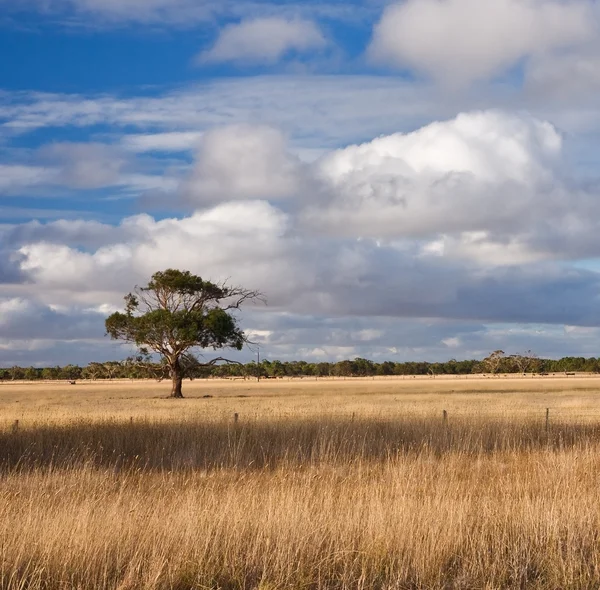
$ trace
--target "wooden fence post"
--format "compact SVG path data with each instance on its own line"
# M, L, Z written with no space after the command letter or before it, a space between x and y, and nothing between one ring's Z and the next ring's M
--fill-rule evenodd
M18 433L19 429L19 420L15 420L15 421L12 427L12 433L14 434Z
M549 430L549 418L550 410L548 407L546 410L546 417L545 428L546 434Z
M236 413L234 415L234 423L236 423L237 424L239 420L239 415L240 414Z
M443 423L446 424L447 424L448 420L448 413L445 409L443 412Z

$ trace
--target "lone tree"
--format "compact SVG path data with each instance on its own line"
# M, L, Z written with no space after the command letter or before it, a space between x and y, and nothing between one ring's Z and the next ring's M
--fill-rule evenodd
M263 298L259 292L206 281L188 271L170 269L154 274L146 287L135 287L134 292L125 296L125 313L117 312L107 318L105 324L107 333L111 338L136 344L142 351L150 349L162 356L169 369L172 382L171 398L182 398L182 386L185 362L193 348L211 348L215 350L229 348L240 350L248 341L231 312L239 309L246 302ZM220 357L204 364L210 366L228 360Z

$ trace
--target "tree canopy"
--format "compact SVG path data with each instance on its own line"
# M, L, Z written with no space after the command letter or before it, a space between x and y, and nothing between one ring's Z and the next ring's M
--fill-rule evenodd
M147 286L135 288L134 292L125 296L125 311L113 313L105 322L107 334L113 339L134 343L144 353L149 349L161 355L168 367L172 381L171 397L181 398L184 367L192 349L196 348L217 350L228 348L241 350L247 342L246 336L239 326L234 312L250 301L263 298L259 292L239 287L213 283L187 271L168 269L153 275ZM211 365L227 360L220 357L205 364Z

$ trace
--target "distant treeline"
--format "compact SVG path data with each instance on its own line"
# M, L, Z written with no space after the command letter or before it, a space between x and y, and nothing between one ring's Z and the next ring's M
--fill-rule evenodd
M206 366L192 359L187 359L184 370L187 378L215 378L248 377L276 378L289 377L356 377L418 375L462 375L484 373L536 373L583 372L600 373L600 358L566 357L559 360L539 359L533 355L517 355L505 356L501 350L482 360L451 360L444 363L414 362L397 362L387 361L380 363L360 358L336 362L276 361L263 360L260 364L253 362L245 364L226 364L215 366ZM95 361L84 367L72 365L41 368L16 366L0 370L0 380L64 380L75 381L79 379L163 379L169 377L166 365L139 359L99 363Z

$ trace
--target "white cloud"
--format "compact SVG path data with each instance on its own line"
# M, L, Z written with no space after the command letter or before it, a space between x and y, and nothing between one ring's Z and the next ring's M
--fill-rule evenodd
M232 224L222 226L222 216L239 216L255 227L242 236L254 242L252 231L259 232L257 202L272 201L259 206L266 219L281 219L282 212L272 204L287 198L285 224L299 234L303 248L319 248L319 239L375 239L386 256L419 259L455 260L482 265L518 265L557 258L568 260L600 256L600 244L593 226L600 206L594 193L575 186L561 170L562 139L552 125L526 115L513 115L497 111L466 113L454 119L430 124L410 134L399 133L331 152L313 163L304 163L288 153L284 134L267 126L235 125L206 132L192 171L179 190L190 206L204 208L226 203L183 220L148 221L146 217L130 218L119 231L106 231L123 237L98 250L95 256L69 248L56 237L62 231L57 225L27 226L9 233L9 239L24 245L21 254L27 256L26 269L44 276L54 265L43 261L49 240L54 246L52 257L85 281L95 274L94 265L105 260L115 270L124 255L123 276L129 276L131 258L135 251L128 239L147 249L145 233L153 235L148 260L169 262L155 247L159 237L170 236L162 249L170 254L179 233L192 243L202 235L203 250L214 253L212 245L226 238L238 247L242 240L229 234ZM335 250L336 283L352 285L358 268L366 271L372 263L360 249L346 248ZM82 246L82 232L65 232L65 239ZM223 228L225 235L205 234L208 221ZM91 228L90 243L101 244L104 232ZM277 251L287 251L288 240L268 242ZM162 189L169 191L176 189L176 179L166 179ZM315 293L327 307L329 293ZM177 248L187 253L184 241ZM150 272L143 258L139 265ZM261 261L270 254L260 251ZM323 252L323 262L332 253Z
M528 84L524 92L513 86L479 85L476 89L457 95L422 81L416 81L397 76L353 75L277 75L219 79L173 91L154 91L151 96L120 97L108 95L53 94L18 92L0 92L0 140L9 141L14 135L29 133L42 128L56 130L63 127L77 127L82 133L94 131L94 125L107 126L113 136L122 136L122 146L130 151L145 150L167 151L192 148L195 137L208 129L231 124L264 124L281 128L290 138L293 149L321 150L364 141L382 134L414 130L434 120L443 120L471 110L497 108L509 111L526 111L538 118L551 121L566 132L579 135L600 131L600 104L596 99L595 85L573 80L567 62L563 68L559 60L558 65L562 74L553 79L556 92L547 92L548 86ZM593 62L593 50L587 49L580 55ZM538 56L527 65L527 71L533 68L543 56ZM571 92L571 85L582 92ZM127 138L131 136L131 150Z
M304 163L289 153L284 135L273 127L240 125L217 128L204 134L193 170L178 189L177 178L122 175L122 181L139 191L159 189L167 193L178 192L191 207L209 207L223 202L266 200L276 202L287 198L294 225L300 223L303 233L352 239L359 237L388 241L399 251L410 252L412 256L467 260L480 264L513 265L559 257L570 259L599 255L599 247L591 225L599 206L594 194L567 183L561 170L562 138L552 125L524 114L516 115L493 110L463 114L452 120L433 123L411 133L384 136L367 143L336 150L311 163Z
M393 173L410 177L423 176L441 177L453 173L466 174L488 182L513 181L523 183L542 179L546 174L544 162L557 156L561 148L561 138L551 124L526 117L510 115L497 111L486 111L462 114L453 120L432 123L412 133L406 134L400 133L379 138L359 146L351 146L335 152L323 160L323 171L334 183L342 180L350 173L357 171L372 171L382 175Z
M450 337L452 338L447 338L442 340L441 342L446 346L449 348L459 348L461 344L460 338L456 337Z
M502 268L489 263L473 264L457 258L421 257L410 250L366 240L319 238L298 231L289 215L263 201L227 204L180 219L155 220L145 215L126 219L119 228L107 233L103 244L84 251L61 243L35 240L35 233L30 234L28 242L18 248L21 269L39 299L48 305L68 305L89 308L119 304L122 296L136 283L143 284L154 271L170 267L184 268L214 280L230 278L233 282L264 291L271 304L264 311L266 317L275 312L283 311L328 317L368 317L372 316L462 318L500 322L528 321L577 325L600 325L600 312L594 302L600 287L600 278L598 274L553 263L520 264ZM366 327L352 332L354 341L362 343L377 339L377 334ZM269 329L267 324L253 329Z
M522 235L509 236L505 235L497 236L487 231L466 231L456 235L443 235L431 242L425 243L422 249L423 255L430 255L443 257L447 259L469 259L483 266L490 265L500 266L532 263L538 260L552 258L552 253L535 249Z
M0 226L0 283L7 305L0 304L1 362L50 362L120 356L116 344L107 354L100 315L121 306L123 294L158 270L170 266L264 290L270 307L244 311L244 326L263 339L267 355L291 358L304 354L317 358L356 356L407 359L475 356L499 347L516 351L532 348L542 354L594 352L593 333L581 326L599 325L599 276L578 259L600 256L600 239L595 225L600 213L599 189L578 180L573 154L597 175L599 129L597 19L591 2L574 0L410 0L386 10L372 41L371 56L426 76L269 76L214 80L175 90L148 89L143 96L82 95L0 92L0 132L4 158L0 168L0 193L21 196L29 186L86 189L111 186L111 197L158 190L162 209L180 206L173 193L183 193L194 212L180 218L127 217L118 226L78 220ZM241 50L251 63L273 63L291 56L328 47L316 24L319 16L365 15L355 3L291 3L184 0L42 0L53 21L102 26L136 22L160 26L192 26L217 14L242 23L224 29L213 50L219 60L238 61ZM63 127L90 142L49 147L40 161L35 141L51 132L59 137ZM546 322L556 326L539 330L494 328L493 322ZM454 94L425 78L456 85L494 79ZM524 89L512 74L500 85L497 77L523 65ZM13 144L33 147L10 150L11 137L46 128ZM287 23L270 33L264 23ZM15 208L2 207L5 220L10 214ZM370 9L386 4L375 0Z
M523 94L509 88L502 91L485 86L459 97L423 82L408 81L400 77L376 76L303 76L280 75L218 80L176 91L159 92L154 96L121 98L108 95L79 95L0 92L0 137L8 143L13 135L29 133L39 129L78 128L81 134L93 131L95 125L108 126L116 144L119 140L124 151L146 153L149 157L166 156L151 151L171 151L170 157L187 158L187 154L176 154L175 150L194 150L196 138L209 129L234 124L268 125L281 129L290 139L290 149L295 153L316 153L398 131L407 132L417 129L432 121L449 119L461 112L497 107L510 112L527 111L537 118L551 121L569 135L572 143L579 142L593 168L596 147L584 145L586 135L600 133L600 107L593 84L574 82L574 86L583 89L581 93L570 93L570 84L555 80L556 92L546 92L547 86L528 84ZM562 80L570 80L566 64Z
M158 222L146 215L128 218L116 229L105 226L95 226L97 237L105 236L101 246L95 241L95 250L85 251L66 245L67 240L75 246L84 241L81 231L60 243L56 238L56 225L32 227L29 235L13 236L14 243L22 242L17 252L25 258L20 267L38 284L47 286L45 302L53 304L63 302L66 291L74 302L89 305L120 301L122 294L137 282L141 283L158 270L174 266L190 269L214 280L222 280L235 275L235 281L258 289L269 282L272 304L276 305L281 293L289 293L300 287L311 288L310 276L297 276L291 263L300 252L282 237L287 233L289 219L280 211L261 200L245 203L230 203L180 219L165 219ZM272 283L269 277L279 276L280 284ZM86 244L88 248L94 244L91 240Z
M12 0L1 0L0 4L4 4L7 10L26 9L39 11L44 15L62 15L72 26L73 22L87 27L128 22L151 24L187 25L211 19L216 13L220 12L220 5L229 3L224 0L217 1L213 0L20 0L16 2ZM95 21L90 22L90 16L95 17Z
M320 17L352 22L362 22L373 17L377 6L369 2L365 4L362 0L347 2L315 0L289 1L282 3L277 0L246 0L242 2L235 0L0 0L0 5L7 12L37 11L44 17L52 17L54 26L61 23L71 28L75 25L84 28L104 28L131 23L161 27L191 28L201 23L211 23L220 18L246 18L271 17L292 18L296 17L309 18Z
M123 191L137 195L144 194L148 192L158 191L159 193L166 194L174 193L180 185L180 179L178 175L170 175L169 173L161 174L150 174L130 173L120 175L118 184L122 187ZM118 195L112 198L120 198Z
M80 143L58 142L45 145L34 152L25 150L26 160L22 157L21 150L15 150L16 154L26 163L0 164L0 194L24 196L56 196L65 190L80 191L107 188L118 188L110 198L122 198L124 193L138 194L153 191L174 192L180 184L181 172L177 170L166 171L161 167L154 173L133 160L131 155L116 145L96 143Z
M291 53L303 54L310 51L323 49L327 44L326 40L314 22L300 19L291 20L275 17L257 18L226 26L221 32L214 46L210 49L200 54L198 58L199 63L208 63L231 62L269 64L276 63Z
M518 264L557 255L548 242L541 246L547 235L581 235L593 198L583 194L576 195L564 187L560 172L562 138L552 126L525 115L510 115L496 110L463 114L452 120L430 124L412 133L384 136L362 145L349 146L325 156L316 165L316 173L320 181L320 192L303 208L302 219L306 227L329 234L407 240L426 240L417 248L422 254L467 259L494 264ZM569 227L569 214L573 214L583 225Z
M95 143L54 143L42 148L40 155L42 159L57 168L57 175L52 184L59 184L78 189L93 189L105 186L120 184L121 173L127 164L127 160L113 147L108 145Z
M575 0L568 2L552 0L408 0L388 7L375 29L369 53L374 60L414 70L432 77L450 86L459 86L501 74L524 58L545 53L555 49L581 44L598 33L592 1L588 0Z
M452 116L457 106L437 100L436 91L429 87L411 84L397 78L373 76L300 76L282 75L218 80L177 91L164 92L148 97L119 98L105 95L87 96L72 94L0 93L0 132L6 135L26 133L42 128L72 127L83 128L101 124L114 127L116 132L124 129L147 133L201 132L212 128L234 124L264 124L279 127L293 138L298 146L321 149L375 136L386 131L413 128L434 117Z
M354 339L361 342L369 342L377 340L381 338L384 334L383 330L366 329L350 334Z
M20 265L30 283L19 287L22 298L33 295L50 312L32 311L23 303L3 310L15 338L27 328L29 337L42 339L48 326L55 328L54 337L62 340L67 333L56 326L61 322L93 309L111 310L122 304L122 296L136 284L143 284L154 271L170 267L185 268L214 280L229 278L232 282L262 289L269 299L269 307L250 308L243 313L244 328L265 335L265 354L275 357L291 358L305 351L325 350L328 357L353 355L388 359L393 348L398 358L447 358L449 347L459 335L461 343L453 349L452 356L470 356L473 349L493 349L490 338L473 339L465 337L465 327L447 325L448 320L464 318L494 322L540 322L571 325L600 325L600 314L594 300L600 289L598 274L540 263L504 269L489 265L466 265L460 261L425 258L368 240L320 239L298 232L289 216L262 201L228 204L185 218L157 221L145 215L126 219L118 228L89 227L97 233L97 244L88 243L85 251L60 243L55 231L53 241L43 241L44 225L20 237L27 243L17 249L23 259ZM503 343L519 341L514 350L529 348L540 350L541 339L524 341L519 334L506 336ZM544 350L561 350L559 341L546 342ZM73 243L82 241L83 227L70 238ZM101 321L89 325L89 329L101 333ZM68 332L72 340L91 334ZM14 359L19 346L14 346L9 356L0 357ZM97 354L105 356L105 351L97 347ZM426 321L422 317L442 319Z
M0 164L0 194L19 194L24 188L35 185L50 183L55 179L55 172L51 169L47 167L17 164Z
M222 201L231 201L243 199L268 199L275 200L292 196L298 191L301 177L301 162L287 151L286 139L282 133L276 129L264 126L235 125L208 131L203 138L192 173L182 189L185 199L189 202L198 205Z
M189 151L197 148L203 135L203 132L197 131L180 131L178 132L168 132L148 134L132 134L124 136L121 143L124 149L137 153L152 152L178 152Z

